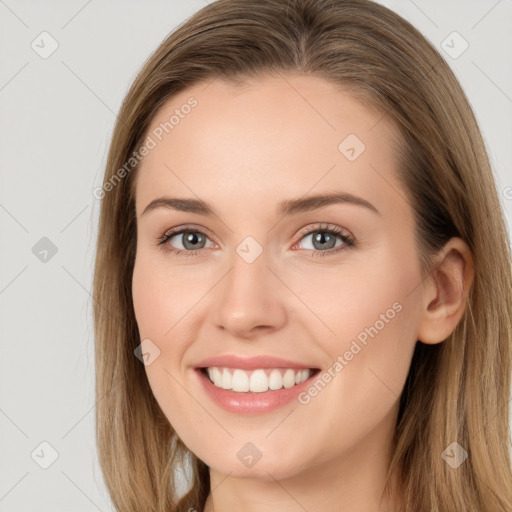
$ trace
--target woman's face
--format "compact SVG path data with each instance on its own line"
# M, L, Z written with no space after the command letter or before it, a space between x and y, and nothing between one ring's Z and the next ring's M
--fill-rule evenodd
M143 351L148 354L145 369L156 400L182 441L213 470L233 476L270 480L297 476L314 468L356 468L364 466L373 471L387 455L400 398L417 338L420 309L421 272L414 242L414 215L396 175L395 129L388 119L321 78L292 74L279 77L264 77L244 87L217 80L188 88L165 103L151 123L136 187L137 249L133 280L133 300ZM219 386L212 384L201 367L207 366ZM321 370L308 378L308 369ZM226 356L225 360L206 360Z

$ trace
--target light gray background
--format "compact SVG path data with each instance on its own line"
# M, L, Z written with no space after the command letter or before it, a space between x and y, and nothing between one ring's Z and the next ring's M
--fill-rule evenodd
M3 251L0 263L0 512L112 511L97 462L94 431L94 364L91 297L92 271L99 203L91 193L101 183L113 124L123 98L142 63L175 26L204 5L206 0L138 1L43 1L0 0L0 245ZM440 50L456 72L474 108L489 149L508 223L512 227L512 0L462 1L395 0L383 2L418 27ZM446 54L440 45L455 30L469 43L469 48L456 59ZM30 45L45 30L58 42L58 49L44 60ZM57 247L57 254L42 263L31 249L45 236ZM49 443L59 455L53 464L44 470L34 460L50 462L51 450L41 442ZM455 50L461 49L461 40L447 41Z

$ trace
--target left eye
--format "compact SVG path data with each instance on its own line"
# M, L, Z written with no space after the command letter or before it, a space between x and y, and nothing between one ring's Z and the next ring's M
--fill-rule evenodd
M312 231L301 238L301 240L305 240L310 237L312 242L312 247L302 247L300 248L311 250L317 250L321 251L330 250L340 246L348 244L349 242L348 238L338 233L328 230L316 230Z

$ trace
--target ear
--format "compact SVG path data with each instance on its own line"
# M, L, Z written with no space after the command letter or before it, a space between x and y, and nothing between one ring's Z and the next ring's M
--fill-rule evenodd
M420 320L418 328L417 339L426 344L435 344L446 340L455 329L462 317L465 309L467 297L474 278L474 263L472 254L468 245L461 238L452 238L434 259L434 267L432 272L423 284L422 301Z

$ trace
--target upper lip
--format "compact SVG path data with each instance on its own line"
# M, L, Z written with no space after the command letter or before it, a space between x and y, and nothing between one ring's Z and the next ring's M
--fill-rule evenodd
M308 364L284 359L268 355L264 355L247 358L243 358L233 355L218 355L203 360L196 365L196 368L219 367L238 368L240 369L251 370L267 368L291 368L302 369L315 368Z

